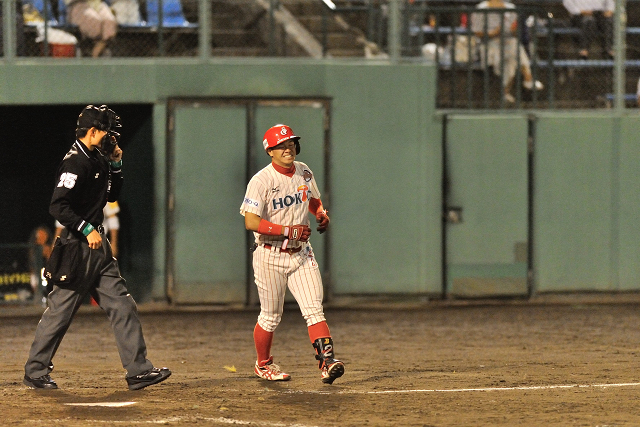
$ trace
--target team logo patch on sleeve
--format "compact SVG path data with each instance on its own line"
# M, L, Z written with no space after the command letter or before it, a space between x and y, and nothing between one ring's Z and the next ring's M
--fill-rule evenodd
M308 170L305 169L303 172L303 178L305 182L307 182L311 181L312 177L312 173Z
M252 207L259 207L259 202L249 198L245 198L244 200L244 204L246 204Z

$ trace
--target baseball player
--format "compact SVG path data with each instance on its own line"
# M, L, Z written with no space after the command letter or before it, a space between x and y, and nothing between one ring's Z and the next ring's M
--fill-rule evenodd
M24 384L32 388L57 389L57 384L49 375L53 368L52 360L76 312L88 292L108 315L114 332L122 364L127 372L126 381L130 390L137 390L162 381L172 375L168 368L156 368L146 357L146 348L135 302L127 290L103 228L103 208L106 203L117 199L123 185L122 164L122 151L117 144L119 134L113 129L121 127L119 117L105 105L98 107L90 105L83 109L77 121L76 140L60 164L50 206L50 213L65 227L57 238L44 274L54 285L48 296L48 305L38 325L25 367ZM99 381L97 374L91 381Z
M295 298L306 322L310 340L314 348L321 372L321 378L324 383L331 384L344 373L344 363L334 358L333 341L323 311L323 288L320 272L309 240L310 232L308 213L314 215L318 224L317 230L322 233L327 229L330 219L320 199L320 193L312 172L306 164L294 160L300 151L299 139L288 125L278 124L266 131L263 141L264 149L271 158L271 163L256 174L249 182L240 212L244 216L246 229L255 232L255 249L253 253L253 269L261 306L261 310L253 334L257 356L254 371L261 378L272 381L285 381L292 378L273 363L271 348L274 332L281 320L287 286Z
M113 256L117 258L118 256L119 240L118 240L120 225L118 214L121 211L117 201L112 202L108 202L103 209L104 217L103 225L109 238L109 241L112 247Z

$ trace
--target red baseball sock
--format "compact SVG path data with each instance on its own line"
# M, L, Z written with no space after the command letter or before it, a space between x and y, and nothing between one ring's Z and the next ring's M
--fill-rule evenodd
M309 338L313 344L317 339L322 338L330 338L331 336L328 326L325 320L321 322L317 323L308 327Z
M257 357L258 363L266 361L270 358L271 354L270 351L272 343L273 337L274 332L267 332L257 324L256 325L253 333L255 346L257 353Z

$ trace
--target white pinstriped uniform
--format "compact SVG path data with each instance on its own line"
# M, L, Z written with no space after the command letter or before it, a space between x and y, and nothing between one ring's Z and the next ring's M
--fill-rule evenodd
M297 302L308 327L325 320L322 306L323 292L321 276L310 242L289 241L287 248L304 247L298 253L279 252L285 237L265 235L254 232L257 248L253 254L253 262L254 276L261 304L261 312L258 318L258 323L266 332L273 332L281 321L287 285ZM279 172L270 164L253 176L248 185L239 213L251 212L272 223L285 226L301 224L309 226L309 198L320 198L320 193L311 170L302 162L294 161L295 171L293 176L289 177ZM264 247L265 244L272 245L270 249Z

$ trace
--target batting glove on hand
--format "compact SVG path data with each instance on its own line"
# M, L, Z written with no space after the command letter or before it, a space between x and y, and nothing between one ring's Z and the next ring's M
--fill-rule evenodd
M288 239L293 240L297 240L303 242L308 242L311 232L310 226L304 225L294 225L292 226L285 226L284 234Z
M318 224L317 230L320 234L324 233L327 229L330 221L330 219L328 215L328 210L324 209L325 210L319 211L316 215L316 221Z

